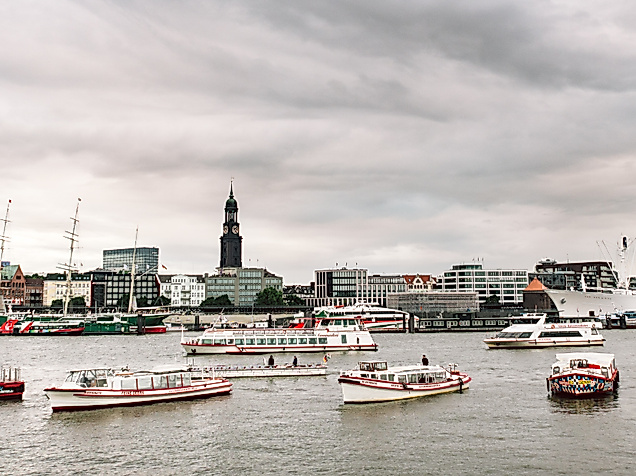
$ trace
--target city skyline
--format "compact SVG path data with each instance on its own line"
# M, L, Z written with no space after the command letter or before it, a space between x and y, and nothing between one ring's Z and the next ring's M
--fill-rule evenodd
M80 196L77 260L86 271L100 265L102 249L131 248L139 226L139 246L159 247L167 273L202 274L218 266L224 209L232 178L239 207L244 267L264 267L294 285L311 282L314 270L354 264L377 274L441 273L450 266L482 257L485 268L531 269L540 258L578 261L606 259L596 242L602 239L613 254L619 235L635 236L630 212L636 206L634 140L630 120L634 111L634 11L630 5L603 6L594 2L523 4L509 2L386 2L236 2L213 4L198 1L77 4L69 1L13 5L0 17L3 65L1 123L3 183L0 208L12 199L4 258L29 273L53 271L68 259L68 242L63 237Z

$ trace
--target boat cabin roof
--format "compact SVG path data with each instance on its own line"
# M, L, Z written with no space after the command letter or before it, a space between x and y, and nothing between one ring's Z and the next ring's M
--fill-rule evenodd
M591 363L596 364L602 366L609 366L614 360L614 354L584 352L582 353L568 353L556 354L557 362L568 363L572 360L585 360Z

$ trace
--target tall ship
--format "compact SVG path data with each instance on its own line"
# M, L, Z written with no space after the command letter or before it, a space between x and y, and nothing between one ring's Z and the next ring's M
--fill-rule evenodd
M326 318L336 319L341 318L358 318L362 320L367 329L372 332L387 331L398 331L405 330L405 326L408 326L409 313L399 310L381 307L373 303L357 303L357 304L346 306L330 306L318 307L314 309L314 316L319 319ZM417 326L418 317L415 317Z
M605 316L617 312L636 310L636 290L630 288L631 277L629 274L628 263L634 260L632 247L634 240L630 240L627 236L621 236L618 245L618 266L614 267L608 258L607 263L610 267L617 285L611 288L603 287L587 287L583 278L578 289L572 288L563 290L547 288L543 290L552 302L554 306L562 316Z
M181 344L187 355L212 354L266 354L286 352L294 353L305 352L364 351L377 351L377 346L368 330L360 319L348 318L324 319L318 321L315 327L271 328L209 328L202 334L194 338L188 338L182 337Z

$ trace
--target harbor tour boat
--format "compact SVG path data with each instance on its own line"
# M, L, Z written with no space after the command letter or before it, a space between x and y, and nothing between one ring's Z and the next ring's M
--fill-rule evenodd
M320 319L324 318L337 319L361 318L365 326L370 332L393 331L404 331L409 321L409 313L404 311L381 307L379 305L371 303L357 303L357 304L345 306L330 306L318 307L314 309L314 314L315 318ZM416 327L419 319L414 316Z
M21 400L25 389L25 384L21 377L21 369L12 367L4 366L0 368L0 401L7 400Z
M548 391L555 396L580 398L605 396L614 392L618 389L619 381L619 372L616 367L614 355L602 353L565 353L556 355L557 361L552 365L551 374L547 379Z
M525 320L531 317L537 320L533 323L517 323L505 328L493 337L486 338L484 341L489 348L502 348L506 349L527 348L540 348L564 346L585 346L604 345L605 340L599 331L602 326L600 319L594 317L572 318L549 317L544 313L536 313L532 314L525 314L521 317Z
M45 388L45 392L50 401L53 412L89 410L115 407L145 405L156 403L197 399L229 394L232 390L232 384L225 379L208 377L199 373L184 369L160 371L144 371L132 372L127 369L115 370L108 368L93 368L71 371L62 385L58 387Z
M408 399L444 393L459 392L468 389L472 378L466 374L458 372L455 364L451 364L448 369L437 365L418 365L389 367L386 361L361 361L357 369L342 371L338 380L342 389L344 403L369 403Z
M187 355L212 354L267 354L285 352L293 353L308 352L361 351L377 351L377 346L369 332L360 319L349 318L345 319L322 319L318 321L315 327L289 328L207 328L202 335L189 339L182 337L181 344Z
M9 319L0 326L0 335L16 335L23 336L30 335L59 336L81 335L84 331L84 324L60 320L58 321L25 320Z

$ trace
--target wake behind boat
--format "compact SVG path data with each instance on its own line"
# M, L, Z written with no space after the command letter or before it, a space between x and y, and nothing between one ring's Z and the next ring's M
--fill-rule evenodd
M341 372L338 380L342 389L344 403L364 403L381 402L414 398L444 393L459 392L469 388L469 384L473 380L467 374L458 372L454 364L447 369L437 365L421 365L389 367L386 361L364 361L359 363L359 368Z
M232 384L223 378L210 378L187 370L147 371L131 372L127 369L115 370L108 368L93 368L71 371L61 386L46 388L45 392L50 401L53 412L88 410L114 407L144 405L156 403L197 399L229 394L232 390Z
M497 333L494 337L483 339L489 348L502 348L506 349L527 348L540 348L562 346L583 346L604 345L605 340L599 331L602 326L599 318L576 319L549 318L545 313L535 313L533 314L523 314L523 318L533 317L537 319L536 323L530 324L514 324Z

